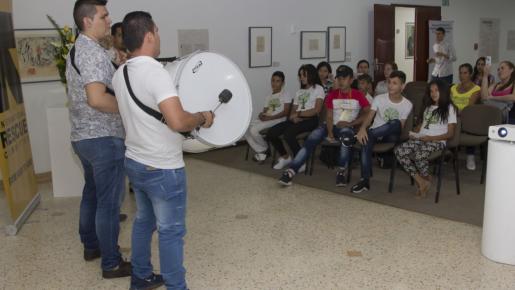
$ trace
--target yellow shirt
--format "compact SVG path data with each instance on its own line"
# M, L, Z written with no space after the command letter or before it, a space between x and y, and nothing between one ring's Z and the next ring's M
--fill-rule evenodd
M453 102L457 107L460 111L467 106L472 95L481 90L480 86L475 85L468 91L464 93L460 93L458 90L458 85L456 84L451 87L451 97Z

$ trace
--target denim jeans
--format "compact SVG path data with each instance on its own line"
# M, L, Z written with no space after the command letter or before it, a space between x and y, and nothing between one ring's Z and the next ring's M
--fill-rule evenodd
M376 128L368 129L368 141L366 145L362 146L361 153L361 177L364 179L369 179L371 174L372 162L372 154L373 148L376 143L394 143L398 142L400 136L401 130L401 124L400 120L396 119L390 121L383 125Z
M446 82L450 85L454 84L453 83L453 74L443 77L439 77L433 76L431 77L431 81L438 80L442 80Z
M304 143L303 147L299 151L290 164L289 168L293 169L296 172L298 172L299 168L305 163L316 147L319 144L327 137L328 133L326 123L313 131L308 137ZM338 167L346 168L352 152L352 148L344 146L340 146L340 153L338 157ZM347 127L341 128L337 128L335 125L333 128L333 134L336 139L347 136L348 137L354 136L355 132L353 128Z
M187 289L185 277L186 270L183 265L184 253L183 247L184 243L183 238L186 233L185 221L187 192L186 185L186 174L184 168L176 169L159 169L148 166L126 157L125 166L134 191L137 205L136 217L134 221L132 236L132 275L138 278L143 279L151 275L153 268L150 260L151 254L151 241L153 232L157 229L159 242L160 269L167 288L175 290Z
M72 146L81 161L84 171L85 184L83 190L80 208L79 227L79 233L83 244L86 249L100 249L102 257L101 265L103 270L109 270L116 267L120 263L121 257L118 246L120 202L125 189L124 155L125 151L124 140L116 137L103 137L72 142Z

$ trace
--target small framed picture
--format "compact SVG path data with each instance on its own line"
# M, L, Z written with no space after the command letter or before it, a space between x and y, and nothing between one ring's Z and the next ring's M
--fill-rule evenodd
M15 36L16 48L19 66L19 71L21 82L26 83L56 81L60 80L59 72L56 65L55 56L55 48L52 44L52 42L60 42L61 40L58 31L55 29L19 29L15 31Z
M327 31L301 31L300 36L300 59L318 59L327 57Z
M332 63L335 62L346 62L346 26L330 26L327 31L328 35L328 62Z
M407 22L405 25L405 58L408 59L413 59L414 57L415 34L415 23L411 22Z
M268 67L272 67L272 27L249 27L249 68Z

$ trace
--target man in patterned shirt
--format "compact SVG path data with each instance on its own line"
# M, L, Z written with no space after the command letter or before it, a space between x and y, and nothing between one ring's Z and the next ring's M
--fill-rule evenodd
M77 0L73 12L74 20L80 32L74 47L67 58L66 72L71 128L71 140L74 151L80 159L84 169L85 184L80 207L79 232L84 248L84 258L87 262L101 256L102 277L113 278L131 276L131 264L123 260L118 245L120 201L123 193L125 176L124 167L124 130L118 110L118 105L113 93L108 92L111 85L111 80L115 70L105 50L97 42L109 33L111 22L106 8L107 0Z

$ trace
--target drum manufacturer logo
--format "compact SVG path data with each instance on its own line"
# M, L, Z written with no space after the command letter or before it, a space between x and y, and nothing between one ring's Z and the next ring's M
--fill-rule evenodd
M192 73L195 74L200 68L203 64L203 62L201 61L199 61L192 70Z

